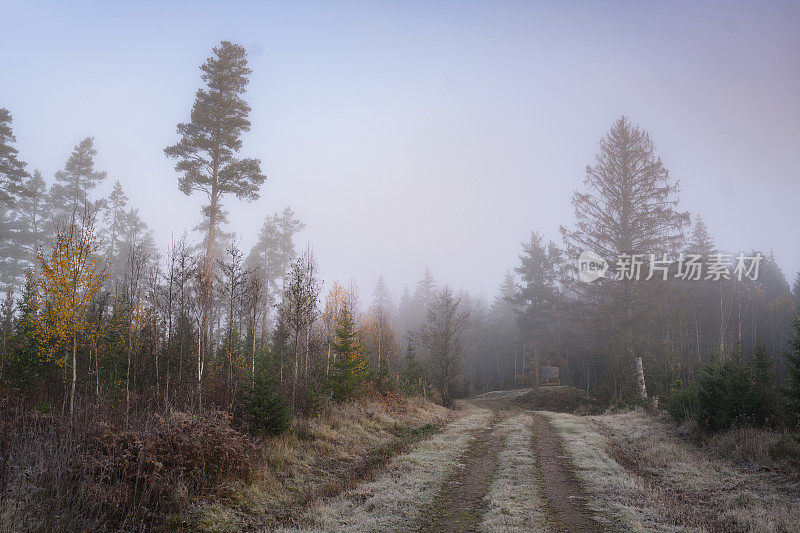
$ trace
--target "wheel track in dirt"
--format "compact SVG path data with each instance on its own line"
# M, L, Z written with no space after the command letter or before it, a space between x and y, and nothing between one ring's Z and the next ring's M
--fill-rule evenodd
M537 459L544 497L553 522L554 531L573 532L603 532L603 527L596 521L587 505L588 498L574 472L574 467L566 454L557 432L546 417L538 413L533 414L533 445Z
M497 431L497 425L504 416L496 411L490 427L480 432L460 460L460 464L444 483L441 492L424 510L415 530L420 532L457 533L478 531L482 516L486 509L485 497L495 476L498 463L498 456L503 447L506 438Z
M510 402L493 399L469 402L479 407L491 409L495 414L491 427L481 432L461 459L460 465L447 480L438 496L425 510L415 531L454 533L479 531L482 516L486 509L486 496L496 475L498 463L498 456L505 443L505 437L497 429L498 423L521 410ZM593 514L587 505L588 499L574 471L574 467L566 453L557 432L546 417L533 412L533 435L531 444L537 461L538 473L552 531L572 532L576 531L599 532L604 530L603 526L593 518Z

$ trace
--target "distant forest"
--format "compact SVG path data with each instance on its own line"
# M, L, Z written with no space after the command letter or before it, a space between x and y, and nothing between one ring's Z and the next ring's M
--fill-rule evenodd
M491 301L453 289L426 269L416 286L392 297L382 277L365 295L352 283L329 282L323 295L322 266L310 250L297 250L295 237L305 226L290 208L265 217L252 250L241 250L227 227L231 200L257 200L267 176L258 159L239 158L243 133L249 130L249 106L245 97L250 72L243 47L223 41L201 67L202 83L165 156L175 161L176 183L182 193L204 197L195 242L185 233L161 250L117 180L107 198L93 192L111 176L96 167L94 138L80 139L61 170L48 180L17 152L10 110L0 109L0 331L0 382L5 393L29 399L46 411L69 414L85 406L116 405L127 417L161 408L234 410L244 391L266 388L294 414L313 413L331 402L358 396L371 388L432 396L449 406L456 397L536 383L542 366L559 366L561 381L609 404L639 397L635 359L641 356L649 395L665 396L693 381L702 365L715 358L736 357L749 362L757 350L765 350L770 371L779 386L787 386L791 364L787 356L794 312L800 301L800 272L791 286L770 251L764 251L757 278L733 276L737 253L756 254L753 250L720 250L702 219L681 210L678 183L658 157L648 133L624 116L602 137L595 161L588 162L584 185L572 195L576 225L561 228L562 242L547 242L534 230ZM640 253L670 260L671 267L650 279L647 260L640 279L603 278L591 283L578 280L576 260L583 250L598 253L616 272L621 254ZM676 270L681 254L697 254L725 266L725 275L685 279Z

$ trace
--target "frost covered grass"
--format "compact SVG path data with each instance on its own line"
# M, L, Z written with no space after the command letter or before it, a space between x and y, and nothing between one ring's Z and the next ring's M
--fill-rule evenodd
M741 456L722 457L710 450L684 439L676 426L667 419L653 417L641 411L633 411L607 417L599 417L596 422L631 466L645 477L650 477L659 482L651 484L661 492L662 499L671 500L676 505L691 505L685 512L695 518L704 516L713 518L714 525L725 530L756 531L796 531L800 520L800 486L797 476L785 476L780 469L769 468L775 464L756 453L750 453L745 462ZM748 432L734 431L732 436L741 439L750 432L750 439L766 438L770 433L765 431Z
M338 405L325 415L299 421L294 430L283 435L264 439L262 446L264 459L257 469L251 483L240 483L229 490L230 498L215 502L197 501L187 519L194 529L209 531L235 531L274 528L281 524L296 523L309 503L315 500L336 495L372 475L405 447L433 433L453 416L452 411L418 398L402 398L395 395L386 395Z
M800 486L797 481L777 470L761 467L748 467L717 455L683 438L677 426L665 419L639 410L593 417L578 417L562 414L546 413L563 438L577 470L593 497L592 504L612 517L625 529L646 531L703 530L748 531L795 531L800 521Z
M486 497L488 506L480 527L481 531L492 532L500 531L511 532L549 531L544 500L541 491L541 481L538 476L536 459L532 446L532 418L530 414L518 414L497 425L497 430L506 434L506 444L498 459L499 463L497 475Z
M610 518L625 530L638 531L665 530L658 526L663 522L657 514L647 508L647 502L643 499L639 481L606 453L605 439L588 424L585 418L561 413L541 412L550 420L564 442L564 446L571 458L579 478L584 484L590 497L589 506L592 510ZM635 505L638 500L642 505Z
M435 497L448 473L455 467L459 458L480 431L490 426L492 415L489 410L470 408L463 411L458 418L438 434L416 446L412 451L394 458L383 473L372 481L360 485L335 498L313 504L304 518L308 530L339 531L387 531L406 530L412 528L423 506Z

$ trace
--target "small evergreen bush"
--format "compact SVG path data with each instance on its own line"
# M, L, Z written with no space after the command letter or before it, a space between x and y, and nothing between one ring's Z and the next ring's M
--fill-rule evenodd
M282 396L276 392L272 384L258 379L254 384L242 388L237 395L236 404L234 410L234 419L237 425L243 428L252 435L260 436L281 434L290 428L292 420L291 410Z
M753 385L749 369L737 356L723 361L713 361L704 366L701 372L698 387L698 399L697 420L700 426L712 432L726 430L738 425L746 425L754 421L754 394Z
M785 414L782 408L782 399L776 383L772 368L772 360L764 343L759 343L755 348L750 367L752 373L753 393L752 421L757 425L782 426L785 421Z
M786 354L786 358L788 378L788 386L785 392L790 415L795 423L800 425L800 306L798 306L792 322L793 334L789 341L789 349Z
M698 389L693 385L674 391L667 399L665 403L667 412L678 422L681 423L688 419L695 418L698 412Z
M772 368L772 362L764 345L760 344L755 347L750 363L746 365L740 353L735 353L726 358L716 357L701 368L697 383L673 392L666 402L667 411L676 421L681 422L693 416L701 429L711 432L725 431L734 427L749 426L757 427L782 425L781 399L778 393Z

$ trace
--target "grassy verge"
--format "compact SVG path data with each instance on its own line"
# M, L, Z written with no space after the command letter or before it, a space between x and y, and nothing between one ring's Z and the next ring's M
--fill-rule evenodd
M453 416L452 412L426 401L390 395L383 397L379 396L335 406L324 416L298 421L294 430L284 435L264 440L262 444L264 458L249 482L239 481L230 487L225 498L196 502L187 516L175 518L196 528L211 531L237 531L243 529L290 527L298 525L306 511L320 500L333 497L370 479L397 455L406 451L415 443L432 435Z
M373 480L359 485L337 497L318 502L310 507L304 518L302 527L312 530L341 531L394 531L411 529L420 515L420 511L438 492L443 481L480 430L490 427L491 414L488 410L468 408L457 412L457 418L436 435L420 443L409 452L398 456L391 460L383 472Z
M747 465L728 457L722 457L707 445L701 446L685 439L675 425L666 419L639 410L592 417L578 417L566 414L546 413L564 439L577 471L592 497L592 506L614 520L621 529L641 531L705 530L724 531L794 531L800 520L800 489L797 478L767 464Z

